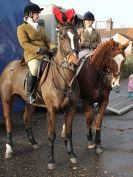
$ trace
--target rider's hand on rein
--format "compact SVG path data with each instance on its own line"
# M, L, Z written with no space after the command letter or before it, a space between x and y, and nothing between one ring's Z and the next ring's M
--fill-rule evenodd
M47 48L40 48L38 52L39 54L44 55L48 55L48 51Z

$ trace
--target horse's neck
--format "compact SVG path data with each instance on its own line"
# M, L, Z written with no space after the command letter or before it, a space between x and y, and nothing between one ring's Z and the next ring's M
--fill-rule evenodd
M58 47L57 53L55 57L55 61L57 64L61 64L63 61L65 56L64 55L62 50L61 49L60 44Z
M97 70L102 70L105 66L106 62L107 64L107 59L109 61L111 57L109 48L107 47L105 48L95 52L92 56L91 58L91 62Z
M55 61L56 65L60 65L61 66L57 67L55 65L54 69L54 73L53 73L56 78L58 78L59 83L61 79L62 80L64 79L68 85L69 85L69 84L71 81L74 75L74 72L71 70L62 66L61 65L64 61L65 56L63 54L61 49L59 47L57 53L55 57Z

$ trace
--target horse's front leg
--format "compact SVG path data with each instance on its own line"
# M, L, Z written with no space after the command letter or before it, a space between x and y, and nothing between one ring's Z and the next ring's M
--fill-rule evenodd
M72 134L72 126L73 120L76 110L75 106L74 108L71 109L71 111L66 113L65 118L65 139L66 137L65 142L65 144L67 148L67 151L69 155L70 161L71 163L76 164L78 163L78 161L73 149Z
M87 130L87 141L88 149L92 149L95 148L95 142L93 140L92 129L92 125L91 127L92 123L92 116L93 110L91 109L93 109L91 105L89 105L87 101L83 100L83 107L86 120Z
M6 147L5 158L11 158L13 155L13 151L12 147L13 149L12 134L12 127L11 112L11 101L6 102L2 100L3 109L3 113L5 121L6 129L7 132L6 137Z
M95 135L95 140L96 148L95 146L96 153L102 153L103 151L103 149L101 145L101 129L103 116L108 103L108 100L105 101L99 104L98 112L95 120L95 130L96 128Z
M35 107L34 106L30 104L26 104L25 109L23 116L24 122L26 128L26 132L28 139L32 145L32 146L34 149L38 149L39 147L39 146L34 137L31 125L31 117L34 111Z
M52 170L55 169L55 165L54 154L54 142L56 137L55 126L56 118L57 114L55 109L53 108L49 108L47 109L48 113L47 117L48 125L48 146L49 144L48 151L48 169Z

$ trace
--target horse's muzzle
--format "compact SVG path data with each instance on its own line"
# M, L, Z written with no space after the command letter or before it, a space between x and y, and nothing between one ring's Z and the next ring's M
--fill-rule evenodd
M113 90L114 90L120 87L120 77L113 77L111 81L111 85Z
M120 86L114 86L116 87L112 87L112 91L116 93L120 92Z

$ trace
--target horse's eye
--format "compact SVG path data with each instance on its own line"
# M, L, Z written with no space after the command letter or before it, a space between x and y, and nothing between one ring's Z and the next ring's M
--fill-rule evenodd
M64 33L61 31L59 35L59 36L62 41L64 37Z

